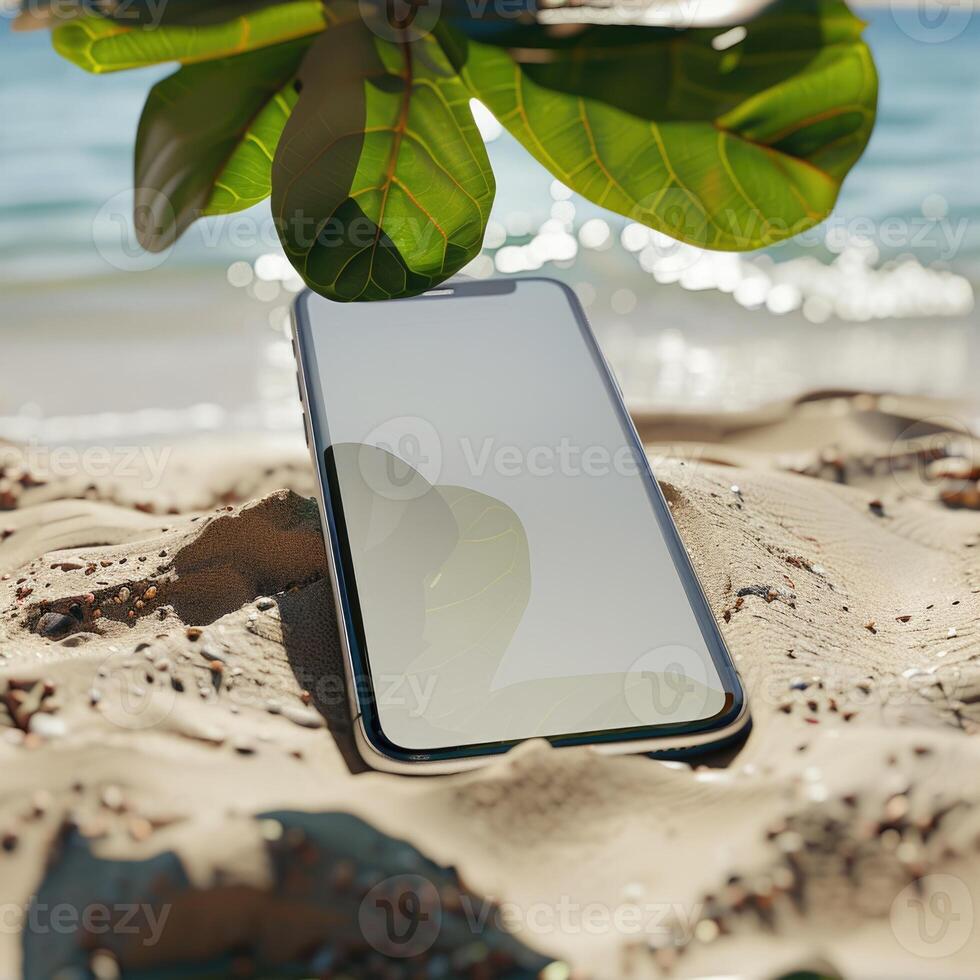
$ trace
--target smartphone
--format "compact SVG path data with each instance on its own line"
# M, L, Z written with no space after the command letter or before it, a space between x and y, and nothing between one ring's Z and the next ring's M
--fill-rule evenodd
M528 738L542 737L558 747L588 744L603 752L690 752L735 738L749 722L745 698L734 666L614 380L574 293L556 280L523 278L453 281L413 299L340 305L306 291L296 299L294 334L307 437L319 481L319 500L347 675L346 687L358 751L367 765L382 771L416 773L472 768Z

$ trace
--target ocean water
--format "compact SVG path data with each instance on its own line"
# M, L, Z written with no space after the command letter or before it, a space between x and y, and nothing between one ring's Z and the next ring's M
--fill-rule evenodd
M153 68L98 77L86 74L53 54L46 32L13 33L6 18L0 18L0 281L57 280L112 271L115 264L141 266L137 256L112 254L120 235L115 221L128 210L133 140L142 104L149 86L173 69ZM836 211L826 226L871 233L883 260L910 252L924 264L941 263L976 280L980 274L980 186L976 169L980 159L980 12L974 14L953 39L927 44L931 32L916 22L912 11L857 8L870 23L866 33L880 71L880 112L870 146L846 182ZM496 217L511 228L525 220L534 228L550 216L549 177L506 133L490 145L498 182ZM226 265L233 258L254 257L276 246L265 208L259 208L254 235L197 228L166 260L174 266ZM601 213L580 201L578 217L583 220ZM813 246L814 235L805 248L825 261L833 256ZM777 251L777 260L801 251L785 246Z
M869 148L846 180L834 214L803 238L746 257L680 247L601 210L557 185L541 167L489 117L481 120L499 186L484 254L466 271L481 277L494 272L554 275L575 286L629 400L638 409L745 408L824 386L975 397L980 342L976 333L975 289L980 288L980 11L953 10L948 21L921 19L904 1L858 9L880 73L879 115ZM146 92L170 66L92 77L54 55L46 32L14 33L0 16L0 339L16 367L0 391L0 436L67 439L66 433L90 431L97 416L105 439L139 431L146 408L175 413L169 423L154 415L153 431L182 430L187 411L213 428L278 428L296 425L291 355L282 331L297 283L280 251L266 203L241 216L196 223L167 256L144 256L130 238L132 143ZM111 382L76 394L76 365L97 350L102 372ZM85 410L90 430L65 420Z

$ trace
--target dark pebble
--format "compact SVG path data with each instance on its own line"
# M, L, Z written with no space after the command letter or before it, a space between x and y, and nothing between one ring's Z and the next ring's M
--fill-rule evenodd
M68 635L78 626L78 622L74 617L58 613L47 613L39 619L36 629L37 633L48 638L57 639Z

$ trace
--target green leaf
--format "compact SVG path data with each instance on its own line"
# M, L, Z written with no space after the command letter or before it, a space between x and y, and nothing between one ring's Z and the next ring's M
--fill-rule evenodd
M564 40L537 33L541 46L507 50L452 35L452 58L475 96L558 178L590 200L689 243L719 250L750 250L793 235L821 221L832 210L843 178L866 146L875 116L877 81L871 56L861 37L863 25L840 0L782 1L747 25L745 38L720 51L711 44L719 30L660 31L647 28L588 28Z
M141 244L151 252L167 248L199 215L234 212L257 202L269 195L271 162L277 140L295 96L290 85L311 42L304 39L239 56L185 67L154 86L146 101L136 138L135 189L136 230Z
M369 300L416 294L446 279L478 254L494 194L494 178L470 109L468 92L432 35L399 44L376 37L360 19L325 32L317 39L300 72L301 96L281 136L273 167L273 212L285 251L308 284L320 294L339 300Z
M270 196L272 162L281 134L298 97L292 85L288 84L275 93L260 111L230 156L224 169L214 182L213 194L204 211L204 215L216 215L232 213L251 207Z
M260 9L224 22L202 26L127 27L98 15L80 17L55 28L52 33L52 44L61 56L90 72L101 73L134 68L171 61L188 64L237 55L320 32L328 24L322 0L297 0ZM201 98L207 100L207 92L202 90Z

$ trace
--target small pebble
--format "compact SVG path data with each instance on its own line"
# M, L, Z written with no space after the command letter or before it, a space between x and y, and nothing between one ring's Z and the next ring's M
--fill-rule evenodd
M52 612L42 615L37 623L36 632L49 639L59 639L71 633L78 626L78 621L72 616Z
M32 715L28 724L28 730L46 739L61 738L68 734L68 725L63 719L44 711L38 711Z
M99 949L92 952L89 961L89 968L95 980L118 980L122 976L120 968L115 956L108 950Z
M908 812L909 807L907 797L900 795L896 795L887 802L884 811L886 819L890 822L896 822L902 819Z
M286 705L282 710L282 716L296 724L306 728L317 729L324 727L324 719L318 712L308 709L293 705Z
M151 823L146 819L142 817L135 817L129 822L128 829L131 838L135 841L139 842L147 840L153 834L153 828Z
M32 797L33 814L37 817L43 816L51 806L53 802L53 798L50 792L46 790L37 790Z
M260 832L264 840L271 842L281 839L283 835L283 825L277 820L270 818L259 821Z
M121 812L124 808L124 800L122 791L117 785L109 785L103 791L101 795L102 802L105 807L116 812Z

